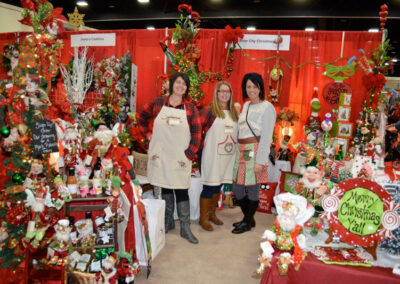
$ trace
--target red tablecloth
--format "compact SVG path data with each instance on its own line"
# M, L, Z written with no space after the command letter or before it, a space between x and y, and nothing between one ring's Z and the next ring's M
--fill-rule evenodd
M375 267L356 267L352 266L330 265L326 264L320 261L314 256L309 253L297 272L294 269L292 264L286 276L280 276L278 270L275 257L272 261L271 268L266 269L260 283L267 284L316 284L345 284L349 283L354 284L385 284L400 283L400 276L394 275L390 269Z

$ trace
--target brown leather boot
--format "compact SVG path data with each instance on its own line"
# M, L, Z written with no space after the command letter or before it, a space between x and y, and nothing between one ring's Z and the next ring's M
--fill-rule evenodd
M217 225L223 225L224 223L218 217L217 219L216 213L216 209L218 205L218 202L220 194L218 193L215 194L214 193L211 199L211 203L210 208L209 217L212 222Z
M204 230L211 231L213 230L213 228L209 221L209 218L210 204L212 201L212 199L208 198L200 198L200 217L199 224L201 225Z

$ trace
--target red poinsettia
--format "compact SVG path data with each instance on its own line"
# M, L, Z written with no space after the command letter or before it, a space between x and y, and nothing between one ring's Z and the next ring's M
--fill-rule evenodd
M67 102L54 102L51 107L49 107L45 116L47 119L52 120L59 118L60 118L66 121L73 123L75 122L71 116L70 112L71 108L71 105Z
M239 37L240 38L243 38L243 33L240 28L241 27L235 27L237 28L233 29L228 25L225 27L225 31L223 35L225 41L229 43L232 42L237 45Z
M34 1L30 0L21 0L21 4L22 8L24 8L28 9L32 11L35 11L36 6Z
M363 83L367 90L379 90L383 88L386 81L385 76L384 78L383 74L379 73L376 74L371 72L363 77Z
M19 21L20 23L25 25L32 26L32 23L30 15L27 15L27 16L20 20Z

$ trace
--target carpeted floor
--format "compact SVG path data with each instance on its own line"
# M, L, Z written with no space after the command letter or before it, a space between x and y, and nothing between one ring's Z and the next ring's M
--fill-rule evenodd
M203 230L198 223L192 221L191 228L193 233L199 240L199 244L193 245L184 239L180 237L179 232L180 228L179 221L176 221L176 226L175 230L169 232L166 236L166 245L153 261L151 274L146 280L146 270L142 271L135 280L135 284L182 284L186 283L195 284L211 284L259 283L259 280L251 277L252 273L257 267L257 258L259 250L259 245L262 233L273 224L274 215L257 212L255 216L257 226L252 231L237 235L231 233L232 227L232 223L241 219L242 215L239 206L232 209L228 208L217 212L218 217L223 220L225 224L221 226L214 225L214 231L210 232Z

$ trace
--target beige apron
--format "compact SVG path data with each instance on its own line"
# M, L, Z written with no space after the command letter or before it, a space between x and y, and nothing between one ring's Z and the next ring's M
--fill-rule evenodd
M233 175L233 169L235 158L237 144L236 143L237 123L233 121L228 110L225 110L225 118L216 118L206 135L202 156L201 171L202 179L202 183L208 185L219 185L223 183L232 183Z
M191 136L185 108L183 110L165 106L164 105L154 121L153 132L152 138L150 142L148 156L148 169L147 174L149 182L153 185L165 188L174 189L187 189L190 187L192 163L186 156L184 152L189 146Z

